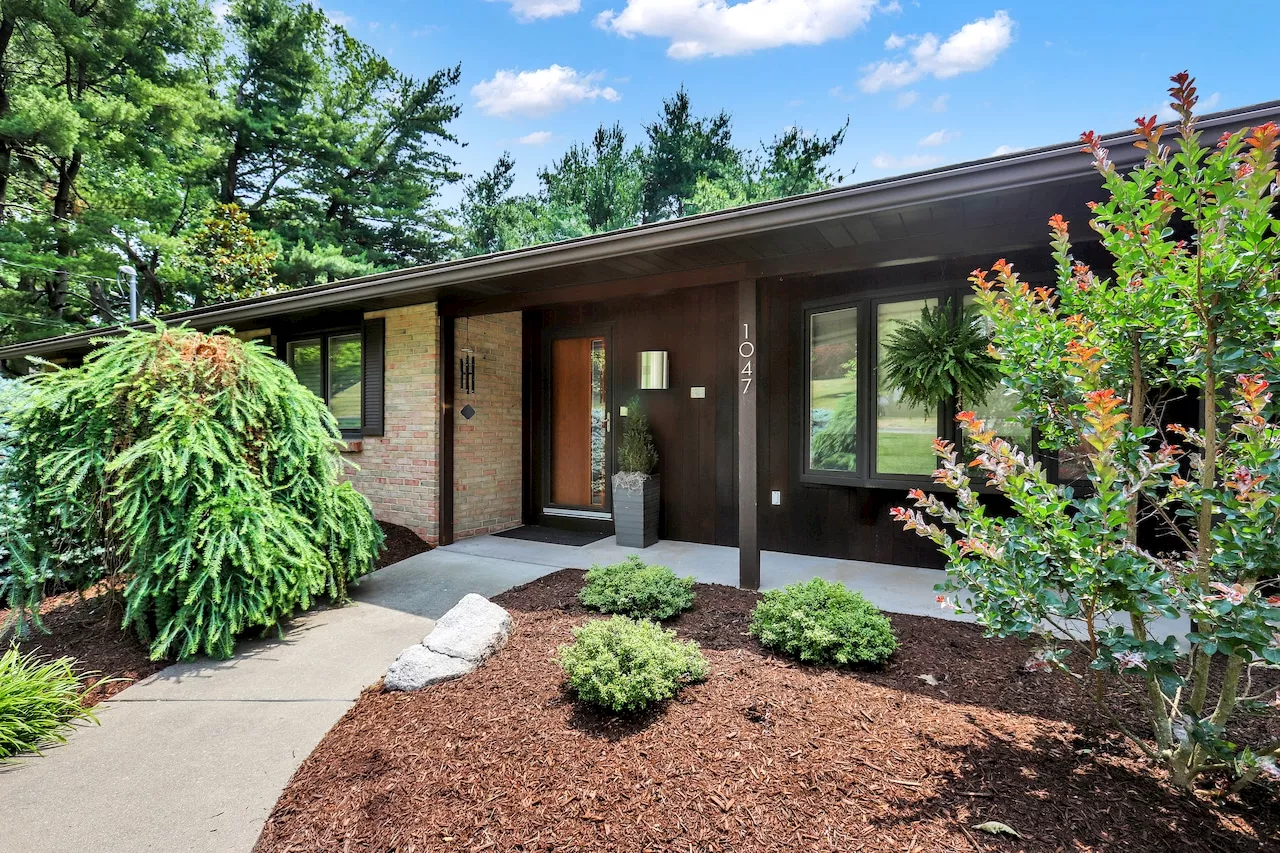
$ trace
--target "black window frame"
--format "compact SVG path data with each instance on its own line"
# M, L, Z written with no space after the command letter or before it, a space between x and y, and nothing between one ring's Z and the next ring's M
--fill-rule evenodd
M326 406L332 411L329 395L329 343L331 338L357 336L361 341L361 374L360 415L361 425L354 429L339 427L343 439L359 439L365 436L365 421L368 409L364 384L367 380L365 362L368 345L363 324L317 329L300 330L280 342L280 354L285 364L292 370L293 366L290 357L290 347L296 344L318 340L320 344L320 362L321 386L324 392L322 399Z
M953 311L963 311L963 298L973 292L970 283L952 280L909 286L882 287L805 301L800 306L800 356L797 360L797 382L803 393L803 409L799 414L798 480L802 485L900 489L906 487L936 488L931 474L901 474L881 473L876 470L877 418L879 364L878 311L881 304L933 298L945 305L949 299ZM858 396L857 417L856 465L853 471L828 471L811 468L811 433L812 387L810 373L811 318L815 315L849 308L857 308L857 357L859 365L856 390ZM938 405L936 436L955 442L959 435L955 421L947 415L956 406L953 399ZM1056 454L1044 454L1038 451L1039 436L1033 430L1032 441L1036 459L1045 465L1051 481L1057 481ZM975 490L989 492L985 484L975 481Z

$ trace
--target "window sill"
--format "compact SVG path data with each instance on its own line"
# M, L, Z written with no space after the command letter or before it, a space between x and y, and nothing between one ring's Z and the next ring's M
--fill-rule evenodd
M341 452L345 454L350 454L361 453L363 449L363 441L359 438L355 438L351 439L345 439L346 446Z

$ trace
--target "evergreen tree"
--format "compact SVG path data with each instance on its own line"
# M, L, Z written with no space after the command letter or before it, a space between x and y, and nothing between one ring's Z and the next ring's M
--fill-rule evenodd
M642 173L643 151L637 147L627 148L625 132L618 123L610 127L600 125L589 144L576 143L549 169L545 169L539 174L551 206L572 210L580 214L588 230L593 233L618 229L638 224L642 205Z
M662 114L657 121L644 127L649 140L644 160L643 201L643 220L647 222L686 215L685 205L695 192L699 179L717 180L738 156L732 145L731 117L724 110L712 117L693 117L688 92L682 87L673 97L664 100Z

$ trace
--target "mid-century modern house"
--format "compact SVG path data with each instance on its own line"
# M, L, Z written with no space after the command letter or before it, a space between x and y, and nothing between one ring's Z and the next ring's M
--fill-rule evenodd
M528 524L612 530L610 481L624 408L636 396L649 415L660 457L662 538L738 547L742 586L759 586L760 549L926 567L941 565L930 544L892 524L888 512L911 486L927 486L934 466L931 441L954 430L946 410L907 407L878 380L877 359L886 334L930 304L963 304L971 271L1004 256L1033 284L1051 281L1047 219L1055 212L1068 217L1081 259L1105 267L1092 239L1086 203L1101 197L1100 179L1075 142L822 192L514 251L363 277L172 314L163 319L204 329L228 325L244 337L264 338L333 409L348 441L354 481L382 517L439 544ZM101 330L0 347L0 357L12 368L26 356L77 359ZM1206 137L1280 118L1280 101L1208 116L1201 125ZM1135 163L1141 154L1122 133L1107 142L1120 167ZM991 417L1007 417L1013 402L997 397L987 407Z

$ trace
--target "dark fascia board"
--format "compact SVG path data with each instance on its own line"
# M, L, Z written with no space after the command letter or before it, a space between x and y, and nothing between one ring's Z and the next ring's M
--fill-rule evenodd
M1075 141L778 200L531 247L356 278L165 315L161 319L170 324L186 323L206 329L274 316L413 294L425 302L433 301L443 288L643 252L680 248L688 245L995 192L1085 178L1094 167ZM99 329L0 347L0 359L46 355L85 348L93 339L120 332L123 326ZM1280 119L1280 100L1206 116L1196 126L1206 135ZM1103 137L1120 169L1136 165L1145 155L1131 144L1138 139L1134 133L1117 133ZM146 328L149 324L139 320L132 328Z

